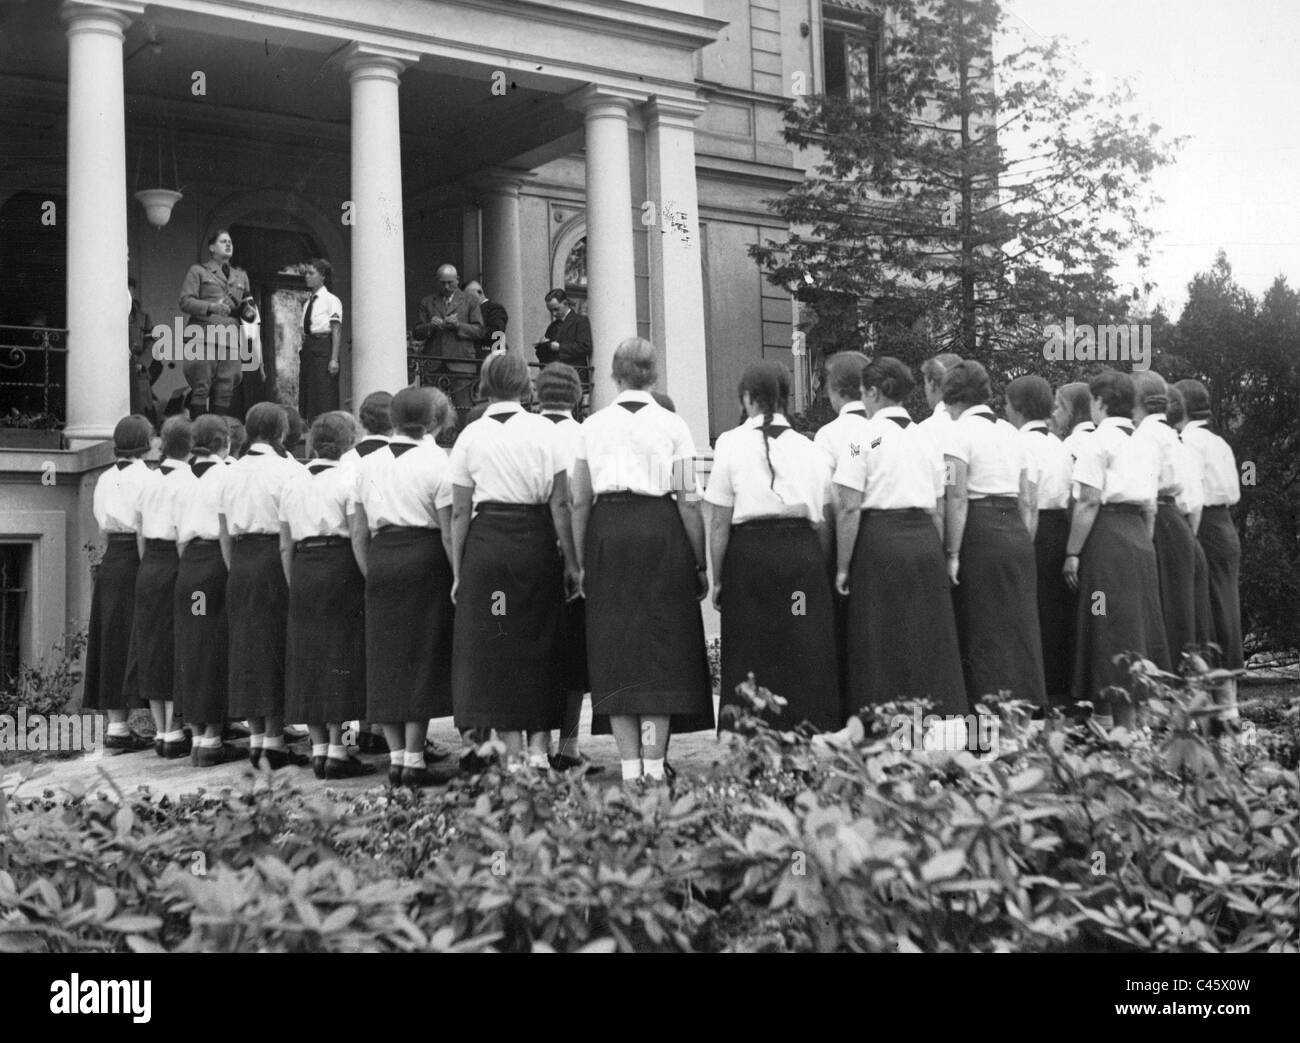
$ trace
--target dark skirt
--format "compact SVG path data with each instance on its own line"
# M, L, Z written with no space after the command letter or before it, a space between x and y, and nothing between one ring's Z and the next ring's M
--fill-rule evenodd
M1045 685L1037 606L1037 582L1034 546L1015 506L983 506L971 500L961 546L958 584L952 592L967 695L971 708L989 694L1044 705Z
M1241 552L1239 537L1228 508L1224 506L1204 508L1197 536L1206 556L1211 609L1216 642L1220 648L1219 666L1229 670L1244 667L1239 591L1239 579Z
M1195 537L1186 521L1173 503L1158 504L1154 533L1154 546L1159 584L1161 608L1171 666L1178 668L1183 650L1196 644L1195 581Z
M293 722L334 723L363 718L366 710L365 631L365 580L358 567L348 538L338 537L328 543L296 548L291 567L286 653L285 717Z
M930 700L939 714L965 713L967 700L951 593L939 536L931 517L922 509L909 510L863 511L851 564L848 609L848 709L853 712L866 705L905 700Z
M563 591L563 565L556 548L556 535L548 505L482 504L471 522L464 549L458 586L454 630L452 683L456 729L494 728L503 731L548 731L562 726L565 692L557 646Z
M618 493L599 496L593 508L585 539L584 577L589 668L593 709L593 734L608 733L610 716L670 716L672 733L714 729L714 714L703 624L696 593L695 559L675 504L671 498Z
M128 710L140 706L136 664L132 646L133 621L135 610L135 591L140 561L135 534L111 534L108 539L104 556L99 565L94 582L85 662L83 708L99 710Z
M1046 694L1053 705L1069 704L1073 670L1075 621L1077 606L1077 595L1068 585L1062 572L1067 549L1071 520L1069 510L1040 510L1035 541L1036 573L1040 642L1042 650Z
M175 582L179 567L175 541L149 539L139 567L136 580L132 640L135 652L140 698L149 701L167 701L174 699L174 650L173 643Z
M1204 549L1197 538L1193 540L1194 561L1194 589L1196 645L1203 650L1216 641L1213 613L1210 596L1209 573L1208 565Z
M557 655L560 667L564 692L586 692L590 690L587 655L585 598L579 597L571 601L563 602L560 611L560 623L557 635L558 648Z
M737 525L731 529L721 576L721 705L746 706L735 690L752 673L757 684L788 700L784 711L768 719L787 728L806 722L823 731L841 728L845 718L837 670L833 604L822 549L812 525L805 519L762 518Z
M1096 701L1104 688L1111 686L1128 687L1128 673L1113 661L1121 653L1136 653L1154 662L1161 670L1169 667L1165 630L1161 614L1156 555L1140 511L1122 509L1129 505L1121 505L1120 509L1102 506L1082 551L1079 568L1079 595L1076 616L1077 652L1072 690L1074 699Z
M229 623L229 714L236 718L282 717L284 712L288 592L279 551L279 535L259 534L235 539L230 572L227 584L227 611Z
M365 592L366 720L390 725L452 715L451 665L453 636L452 573L438 529L391 527L379 531L369 544Z
M190 542L180 560L174 590L174 686L177 711L191 724L216 724L225 721L228 708L228 622L226 608L227 571L218 542Z

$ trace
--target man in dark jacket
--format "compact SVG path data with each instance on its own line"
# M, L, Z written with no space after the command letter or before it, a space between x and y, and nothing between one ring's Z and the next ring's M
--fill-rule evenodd
M592 338L589 319L573 310L571 303L562 289L553 289L546 294L544 300L553 320L547 328L542 340L534 346L539 362L545 365L555 360L581 369L589 367L592 350Z
M478 306L459 286L458 274L454 266L445 263L437 269L436 277L441 291L427 296L420 301L418 320L413 329L414 338L424 341L425 353L446 358L467 360L441 363L452 376L453 386L451 397L458 408L467 408L471 400L471 387L478 369L475 345L484 335L483 320Z
M508 321L508 311L502 303L488 299L481 283L476 279L466 284L465 289L466 296L477 303L481 313L484 330L483 336L476 344L476 351L479 358L484 358L496 348L509 348L505 338Z

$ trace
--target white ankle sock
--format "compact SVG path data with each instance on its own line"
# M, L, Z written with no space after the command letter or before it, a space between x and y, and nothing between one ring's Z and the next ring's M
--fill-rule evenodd
M406 768L421 769L426 767L424 756L422 752L406 752L404 760Z
M328 743L313 743L311 747L311 755L313 758L320 757L327 757L331 748Z
M250 734L250 750L263 748L265 737L264 733Z
M126 736L130 734L130 729L127 722L110 722L107 727L107 735L117 737Z
M405 766L405 751L400 749L389 752L392 766L400 768Z
M162 739L166 742L182 742L185 737L184 731L180 729L162 734Z
M283 734L273 738L268 736L263 739L263 748L269 750L275 749L277 750L282 749L286 746Z
M194 744L201 748L216 749L222 747L222 739L219 737L203 737L194 740Z
M347 751L345 746L341 745L328 744L323 747L324 753L323 755L327 755L330 759L343 760L347 760Z
M655 759L643 758L644 771L644 775L648 778L655 780L665 779L664 758Z
M642 761L639 759L621 761L622 776L624 781L629 781L641 778L643 773ZM662 761L660 761L661 770L662 772Z

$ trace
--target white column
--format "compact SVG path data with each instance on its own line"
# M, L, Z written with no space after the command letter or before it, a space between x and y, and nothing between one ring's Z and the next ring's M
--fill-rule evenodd
M379 390L395 392L407 385L406 350L407 311L403 227L403 206L399 117L399 76L407 63L418 61L418 53L354 44L346 61L351 86L352 320L352 400L358 404L367 394Z
M610 403L616 393L610 371L614 350L622 340L637 335L629 144L629 114L634 100L594 84L577 94L571 103L585 113L588 292L588 304L593 343L593 376L592 407L599 408Z
M66 291L68 329L66 437L73 448L112 437L115 423L129 411L129 380L126 348L128 307L127 282L128 241L123 60L124 29L145 9L142 3L81 4L65 2L62 13L68 39L68 136L66 224L67 260Z
M476 182L482 211L483 272L487 295L505 305L508 314L507 337L510 350L523 354L526 327L521 244L520 188L531 175L528 171L491 170Z
M708 373L705 346L705 320L693 125L705 105L694 101L655 97L645 106L647 185L657 220L649 229L650 304L652 337L664 353L666 378L660 382L690 426L697 447L708 447L709 423Z

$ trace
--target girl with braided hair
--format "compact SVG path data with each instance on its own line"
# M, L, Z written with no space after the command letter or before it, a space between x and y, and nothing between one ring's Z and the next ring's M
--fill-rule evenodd
M710 541L714 578L713 599L722 616L722 706L739 702L734 689L752 672L757 682L789 701L780 722L787 726L808 722L820 729L837 729L845 722L836 663L832 600L827 564L830 547L830 469L821 449L791 428L784 415L790 384L788 372L778 362L764 361L748 365L737 389L746 417L739 427L718 437L706 499L710 506Z

